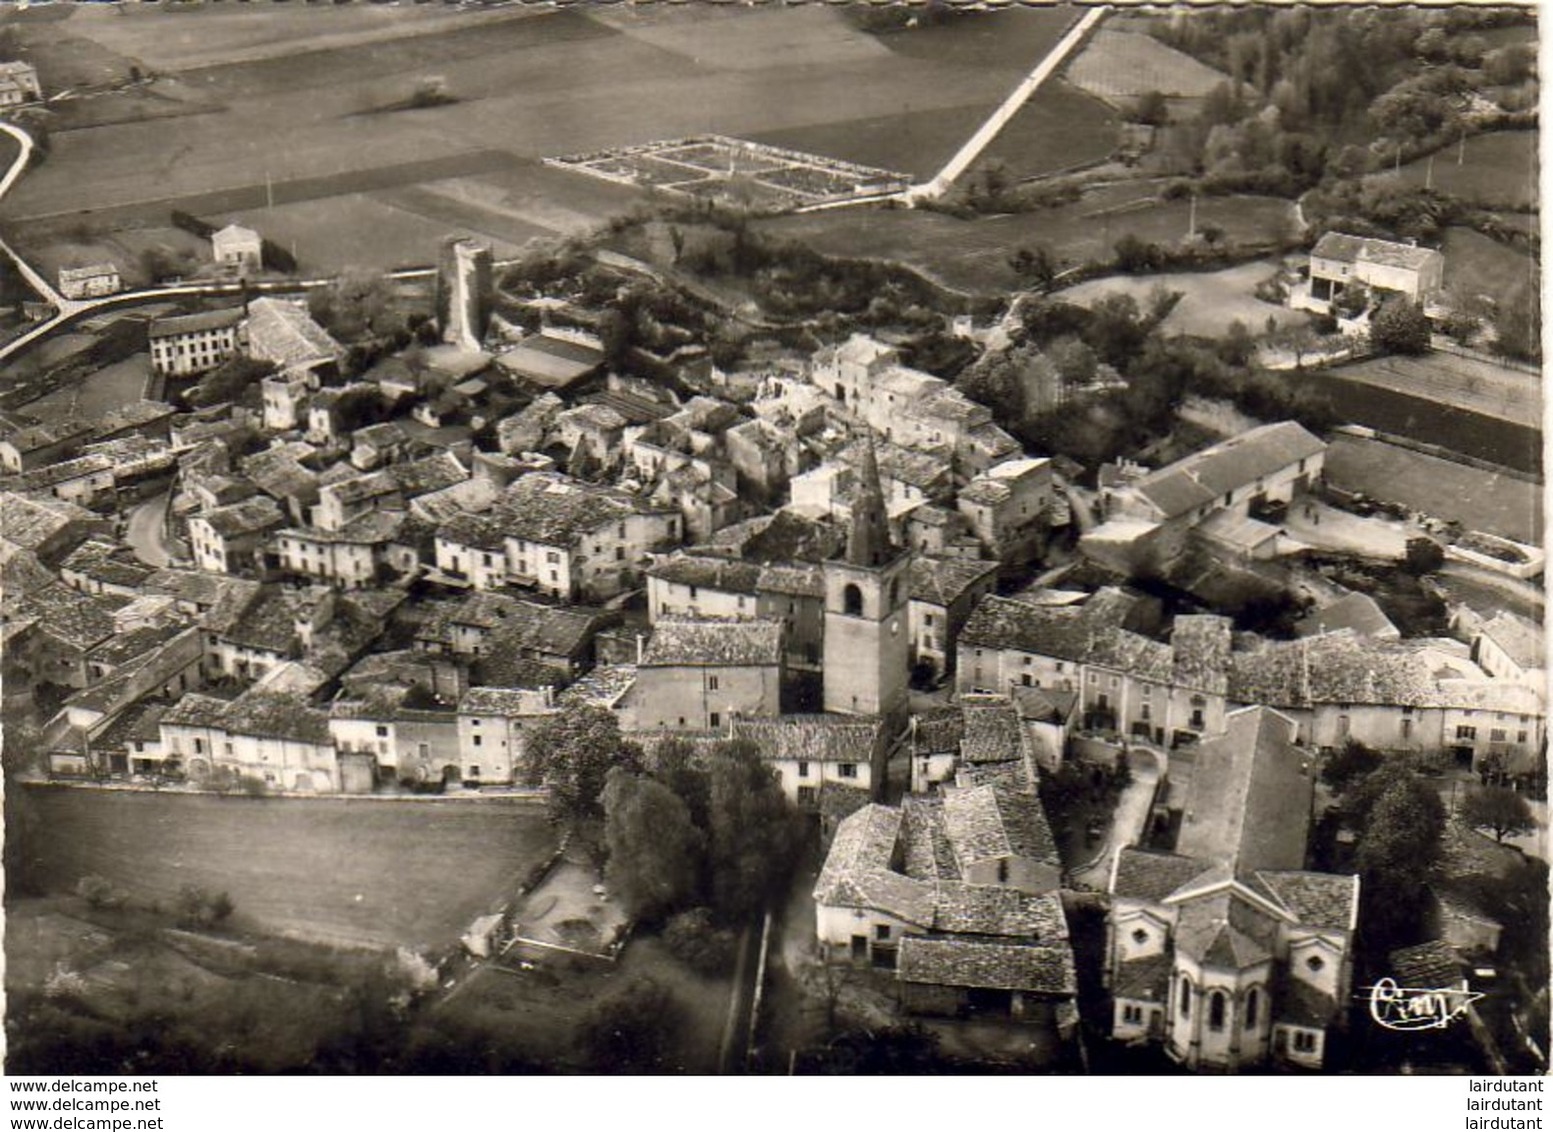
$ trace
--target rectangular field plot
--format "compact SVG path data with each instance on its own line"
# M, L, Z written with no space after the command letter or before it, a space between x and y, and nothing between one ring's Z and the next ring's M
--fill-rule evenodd
M696 138L662 141L602 152L546 159L551 166L648 188L660 188L775 210L809 204L898 191L912 183L908 174L732 138L708 136Z
M7 834L21 838L21 867L42 891L71 891L82 876L96 874L140 898L171 902L185 884L230 894L238 915L270 931L333 942L435 949L452 945L469 923L502 895L515 891L526 871L552 851L555 835L541 806L513 801L418 801L254 799L23 787L7 803Z

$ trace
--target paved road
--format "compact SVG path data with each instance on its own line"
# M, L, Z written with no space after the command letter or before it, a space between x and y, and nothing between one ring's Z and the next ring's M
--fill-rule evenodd
M130 510L125 538L136 558L146 565L161 568L168 566L173 556L165 535L164 518L170 495L165 492L140 503Z
M32 288L46 301L56 306L62 313L79 305L63 298L43 276L18 256L6 241L0 240L0 251L13 262ZM0 180L0 199L7 194L27 167L34 145L33 140L27 132L8 122L0 121L0 131L10 135L18 144L19 154Z
M1074 886L1096 891L1105 891L1109 883L1112 861L1118 848L1140 843L1144 837L1160 777L1159 762L1150 754L1137 751L1128 753L1132 776L1117 802L1106 843L1089 863L1074 870L1071 878Z

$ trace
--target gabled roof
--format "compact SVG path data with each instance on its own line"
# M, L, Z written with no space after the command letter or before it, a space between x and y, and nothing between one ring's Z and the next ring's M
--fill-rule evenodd
M1350 931L1355 927L1359 882L1358 877L1302 871L1258 870L1254 877L1300 924L1327 929Z
M1211 869L1211 862L1181 855L1125 847L1118 853L1110 889L1112 895L1158 903Z
M731 738L754 742L764 758L771 760L808 760L818 762L869 763L883 732L884 722L880 717L794 714L771 718L736 717L732 723Z
M287 367L333 360L343 357L345 350L328 332L313 319L304 307L282 299L263 297L251 300L248 306L248 352L253 358Z
M1224 732L1203 741L1196 751L1196 768L1177 843L1182 855L1231 864L1239 870L1300 869L1304 864L1315 775L1307 768L1307 755L1292 742L1293 724L1285 717L1267 708L1257 707L1228 713Z
M902 983L1013 990L1064 997L1076 993L1077 983L1073 952L1065 942L1059 945L1035 945L994 942L955 937L941 938L908 935L901 942L896 973Z
M1260 426L1201 450L1136 480L1131 490L1154 505L1167 518L1183 515L1199 507L1209 505L1228 493L1254 484L1259 479L1325 451L1326 444L1295 422L1285 421Z
M947 607L958 600L974 587L985 582L997 573L1000 565L995 562L923 555L913 557L910 569L910 599Z
M779 666L782 659L783 624L775 620L721 621L670 619L657 622L640 664L644 668L670 667Z
M1401 634L1371 596L1357 592L1351 592L1322 607L1296 622L1294 627L1297 637L1310 637L1336 631L1351 630L1359 636L1386 639L1397 639Z
M1501 610L1481 626L1478 632L1491 639L1509 656L1512 661L1524 669L1542 668L1545 663L1545 638L1541 627L1507 610Z
M978 603L961 632L961 643L980 647L1025 651L1055 658L1080 662L1089 659L1101 633L1121 627L1135 601L1116 589L1103 589L1079 605L1041 605L1015 597L988 595Z
M260 495L207 511L197 517L207 523L214 532L224 538L232 538L267 531L280 527L286 520L274 499Z
M932 922L934 910L934 886L889 870L901 824L901 810L872 803L841 820L813 891L815 904L831 907L872 908L928 929Z
M1023 857L1054 865L1059 863L1054 839L1038 798L1000 786L983 785L972 787L947 787L943 789L945 832L963 871L974 863L1008 857Z
M649 577L675 584L703 587L724 592L753 595L757 592L757 584L763 569L756 564L733 558L684 551L658 556L644 572Z
M1421 270L1433 260L1440 258L1442 253L1415 245L1331 231L1324 234L1312 249L1311 256L1353 263L1367 262L1413 270Z
M151 339L236 327L243 320L245 312L242 308L236 307L184 315L156 318L151 321L148 333Z

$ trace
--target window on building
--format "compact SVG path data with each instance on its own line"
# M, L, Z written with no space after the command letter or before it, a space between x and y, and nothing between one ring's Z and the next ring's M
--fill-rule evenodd
M1123 1018L1125 1023L1132 1025L1141 1025L1143 1021L1143 1011L1142 1007L1132 1004L1124 1004L1123 1009Z
M807 778L809 775L810 765L808 760L799 760L797 766L797 776L800 778Z
M840 763L838 766L838 777L846 779L855 779L857 776L857 764L853 763Z
M1131 934L1131 938L1135 944L1142 945L1148 942L1149 934L1145 929L1137 928Z
M1245 1025L1248 1030L1257 1027L1260 1002L1259 990L1254 987L1248 992L1245 1009Z
M709 691L715 691L719 690L719 677L716 675L709 675L707 679L707 687Z
M1507 735L1507 730L1500 728L1493 728L1490 732L1490 742L1502 742L1506 741Z
M1306 1030L1293 1030L1292 1035L1292 1047L1296 1052L1310 1054L1315 1052L1317 1043L1316 1033Z
M863 609L863 600L860 588L856 584L848 583L843 590L842 597L843 613L852 616L861 616Z
M468 777L471 779L479 779L481 775L481 769L479 765L470 765L468 769Z
M1003 884L1007 883L1009 878L1009 869L1007 859L1000 859L998 863L998 883Z
M1314 973L1318 973L1324 969L1325 965L1325 961L1320 955L1312 955L1306 959L1305 964L1308 970Z
M876 926L876 940L879 942L887 942L891 940L892 930L890 925L880 924Z
M925 626L930 627L934 625L934 615L930 613L924 615L924 622Z
M715 729L720 727L720 713L716 712L711 712L708 717L709 721L709 727Z
M1476 728L1472 725L1458 725L1456 729L1456 739L1463 741L1475 741L1476 737Z
M472 738L472 745L477 747L482 745L482 736L478 735L474 735Z
M1225 1028L1227 1009L1226 996L1221 992L1215 991L1209 998L1208 1028L1213 1031L1221 1031Z
M1528 732L1523 730L1517 732L1517 743L1522 744L1526 744L1528 737Z
M1183 977L1179 985L1179 1014L1184 1019L1190 1017L1192 985L1191 980Z
M1030 673L1021 673L1021 682L1024 687L1032 687L1032 678Z
M801 806L811 806L815 803L816 793L814 786L799 786L797 790L797 803Z
M375 729L377 737L386 737L389 733L387 725L383 724L378 724Z

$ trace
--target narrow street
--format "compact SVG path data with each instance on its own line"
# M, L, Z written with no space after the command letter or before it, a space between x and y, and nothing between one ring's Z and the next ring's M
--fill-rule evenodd
M173 556L172 550L166 538L164 519L170 500L170 492L163 492L140 503L129 511L125 539L137 559L146 565L156 568L169 566Z

